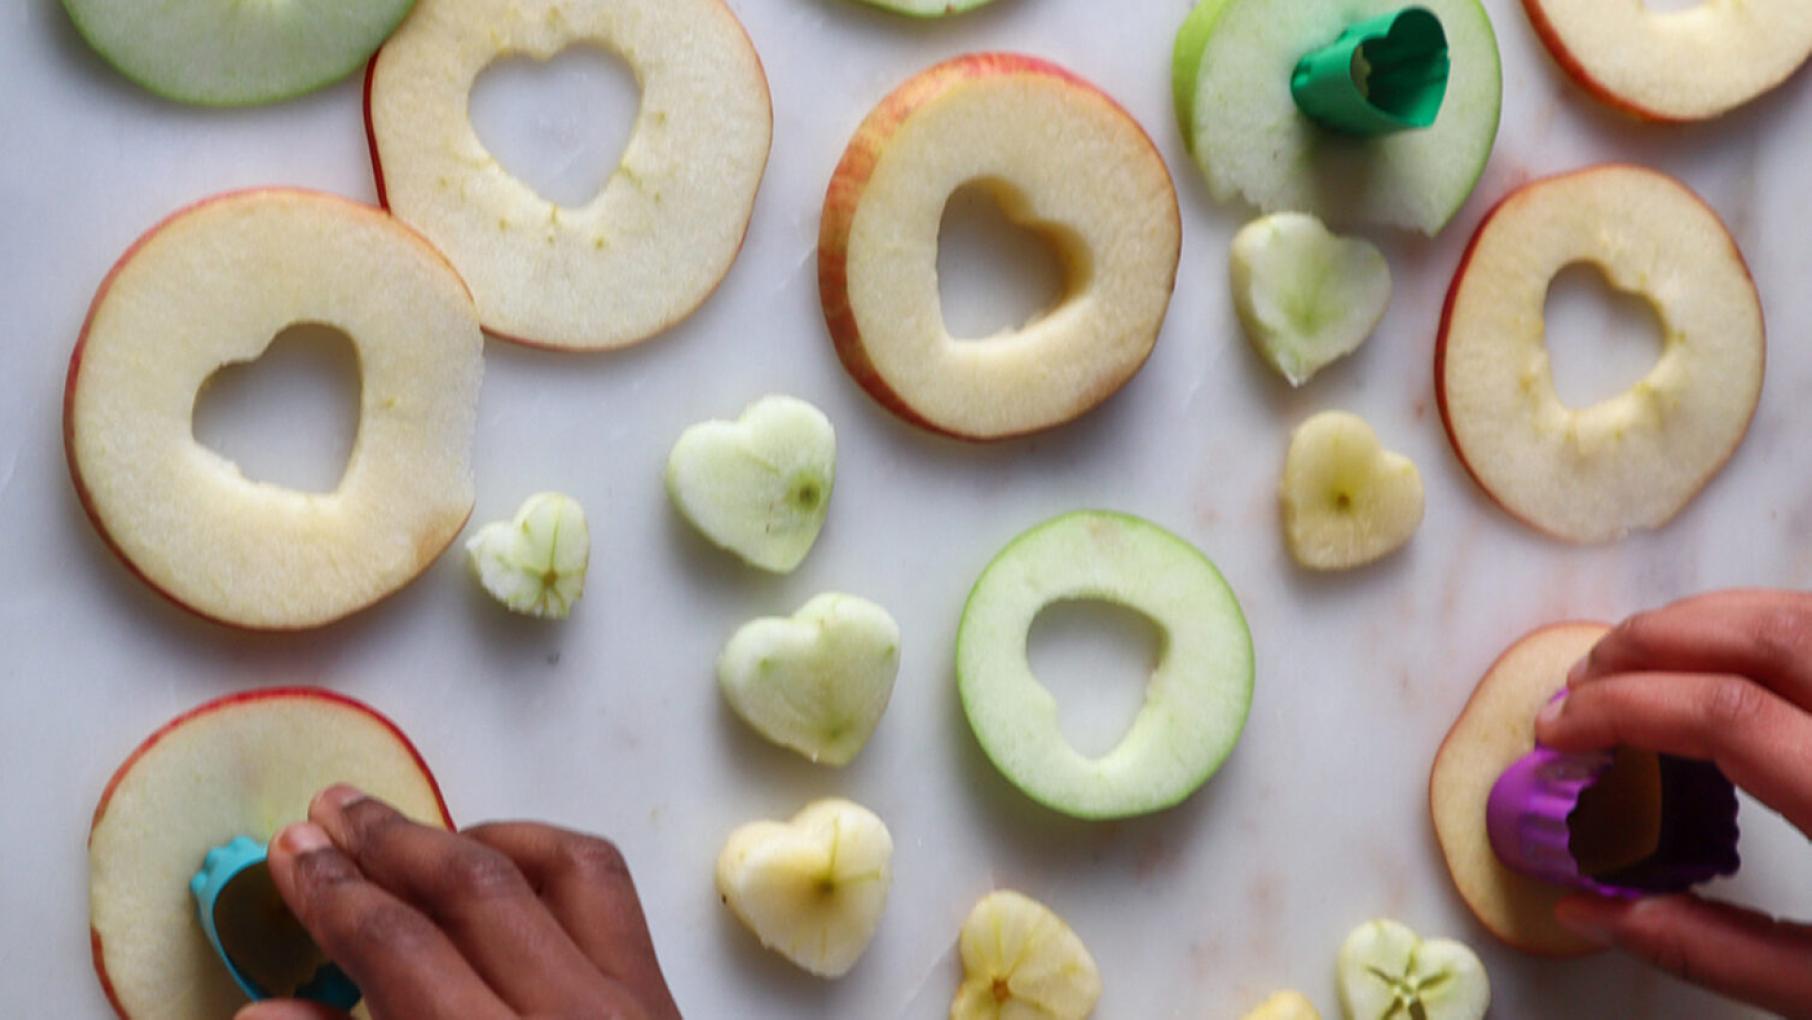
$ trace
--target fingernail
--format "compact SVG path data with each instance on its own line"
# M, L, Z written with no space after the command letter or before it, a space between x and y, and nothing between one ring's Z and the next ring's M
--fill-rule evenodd
M1583 658L1571 667L1567 675L1567 684L1569 688L1577 686L1585 680L1589 665L1589 658Z
M1555 908L1554 917L1559 925L1580 939L1600 948L1608 948L1614 946L1617 917L1624 908L1618 904L1587 899L1572 898L1563 901Z
M1557 723L1563 716L1567 703L1566 699L1559 699L1550 702L1543 707L1538 715L1537 726L1549 726Z
M354 804L369 798L361 790L346 784L336 784L323 791L318 798L318 803L337 812L342 811Z
M278 849L293 856L301 856L330 848L332 843L326 831L319 826L308 822L303 822L290 825L280 832L275 842Z

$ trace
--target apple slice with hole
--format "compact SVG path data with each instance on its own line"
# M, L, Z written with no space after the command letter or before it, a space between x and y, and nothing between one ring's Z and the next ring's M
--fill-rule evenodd
M1307 211L1335 224L1373 223L1435 234L1457 214L1482 176L1495 142L1500 116L1502 72L1495 31L1480 0L1425 0L1421 5L1441 21L1451 54L1451 75L1439 117L1430 128L1369 138L1343 136L1323 128L1298 109L1291 90L1292 73L1303 56L1336 40L1352 23L1401 10L1402 0L1200 0L1178 33L1173 58L1173 93L1182 132L1217 201L1241 199L1264 212Z
M744 241L768 158L773 112L765 72L744 28L722 0L641 0L537 7L533 17L515 0L420 0L415 11L370 64L366 87L367 130L382 203L444 250L472 288L485 328L498 337L566 351L612 349L646 340L690 316L726 276ZM554 204L506 171L483 147L468 116L468 97L479 74L506 54L546 61L572 46L590 46L624 56L643 90L640 113L619 165L595 197L575 209Z
M365 705L321 689L267 689L218 699L186 713L149 736L113 775L97 807L88 844L92 943L96 972L114 1010L126 1020L194 1020L198 1017L231 1017L246 1000L202 932L189 884L210 851L242 835L266 843L286 824L304 819L314 794L338 782L354 784L423 824L451 829L451 821L434 779L415 748L395 725ZM284 912L279 901L266 904L272 912Z
M1610 106L1643 119L1666 122L1687 122L1712 119L1762 96L1785 82L1812 57L1812 7L1800 0L1712 0L1679 10L1658 10L1645 0L1522 0L1534 28L1555 59L1590 94Z
M1744 438L1761 396L1766 354L1762 305L1742 254L1717 214L1684 185L1655 171L1628 165L1604 165L1534 182L1509 195L1483 222L1464 255L1447 297L1435 360L1437 399L1453 449L1479 485L1512 515L1555 537L1579 543L1613 542L1633 530L1659 528L1677 515L1726 463ZM1647 299L1662 324L1662 354L1648 375L1623 394L1581 410L1565 406L1554 389L1543 316L1550 283L1565 268L1581 261L1599 267L1612 287Z
M1188 798L1219 769L1237 744L1250 710L1254 678L1252 638L1235 595L1211 561L1188 542L1149 522L1122 514L1088 511L1058 517L1017 537L985 570L969 596L957 637L956 666L961 702L978 742L1002 774L1032 799L1060 813L1091 820L1126 818L1168 809ZM1162 653L1150 679L1144 703L1120 744L1099 758L1088 758L1071 747L1060 731L1056 701L1033 673L1027 658L1027 634L1039 614L1054 602L1104 600L1149 616L1162 635Z
M1537 713L1565 686L1568 670L1583 658L1609 629L1600 624L1570 623L1540 629L1517 642L1485 674L1435 756L1429 782L1430 809L1437 838L1458 894L1485 928L1507 944L1533 954L1560 957L1586 955L1600 950L1562 927L1554 919L1554 906L1571 891L1523 876L1502 865L1492 847L1487 827L1487 802L1502 773L1534 748Z
M820 292L829 332L847 371L876 401L912 424L955 437L983 442L1032 433L1072 421L1109 398L1135 375L1155 345L1175 284L1182 235L1174 183L1157 149L1135 119L1103 92L1060 67L1029 56L987 52L959 57L918 74L885 99L861 125L831 180L822 215L819 254ZM938 247L943 214L953 194L970 185L991 190L1010 220L1046 235L1067 268L1067 291L1056 306L1021 329L979 341L955 340L944 321L938 282Z
M287 100L338 81L358 70L407 15L416 0L318 0L308 3L246 3L241 0L63 0L64 7L86 41L122 74L153 93L180 102L211 106L247 106Z
M474 504L470 454L483 369L483 340L470 297L452 268L429 244L380 210L318 193L273 189L224 195L181 211L140 239L101 285L71 360L64 409L65 446L77 494L99 532L134 572L167 597L206 618L251 629L298 630L330 623L386 597L422 573L458 535ZM279 333L300 322L327 325L344 333L357 351L361 377L359 432L343 477L336 491L322 496L250 481L230 462L199 444L192 435L195 397L220 368L257 359Z

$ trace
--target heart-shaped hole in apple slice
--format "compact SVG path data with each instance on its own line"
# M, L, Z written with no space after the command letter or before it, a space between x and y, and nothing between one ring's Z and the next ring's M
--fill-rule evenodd
M954 338L973 340L997 337L1019 329L1051 313L1077 286L1080 243L1061 227L1029 222L1020 215L1026 203L1011 186L999 181L977 181L955 191L947 202L940 227L937 270L940 302L946 328Z
M1066 741L1081 754L1098 759L1112 751L1124 738L1147 699L1151 678L1163 658L1163 634L1149 617L1134 609L1100 600L1076 599L1054 602L1035 617L1027 641L1027 656L1037 681L1049 691L1057 704L1059 727Z
M192 429L197 442L235 464L246 478L304 492L327 493L337 490L346 471L359 428L362 386L356 350L346 333L325 324L301 323L281 331L256 361L226 366L214 374L196 397Z
M617 57L595 46L572 46L543 62L522 55L501 60L486 68L474 82L469 101L469 115L480 142L504 170L551 203L570 209L585 206L600 194L608 178L619 166L640 109L641 92L633 71Z
M1550 282L1546 310L1546 347L1556 392L1565 406L1580 411L1622 394L1652 373L1663 352L1663 325L1652 304L1642 296L1614 288L1599 265L1580 261L1563 270Z

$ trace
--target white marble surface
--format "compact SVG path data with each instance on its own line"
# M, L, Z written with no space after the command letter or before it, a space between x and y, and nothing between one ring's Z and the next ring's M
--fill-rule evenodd
M1422 795L1433 748L1484 666L1525 629L1563 617L1612 617L1710 586L1812 582L1812 443L1805 442L1812 388L1812 206L1812 76L1719 124L1682 129L1636 127L1585 102L1548 63L1514 0L1489 0L1506 58L1508 92L1498 152L1474 201L1439 240L1391 239L1399 295L1383 330L1362 354L1298 394L1265 376L1238 339L1224 285L1224 249L1240 213L1211 206L1172 126L1166 61L1184 0L1015 0L949 23L915 26L827 0L735 0L770 69L778 116L773 161L746 252L714 301L666 338L620 356L570 359L491 344L478 443L479 520L503 515L528 491L557 486L581 496L597 520L593 588L571 624L555 628L507 619L478 597L451 556L399 597L340 626L295 638L231 634L164 605L111 559L75 506L57 430L65 362L93 288L129 241L172 208L217 190L282 181L372 197L354 83L275 110L218 114L170 107L136 92L82 49L54 0L13 0L0 11L0 298L12 311L0 357L0 530L8 549L0 612L0 988L45 1015L98 1018L106 1010L88 966L83 838L94 801L115 764L151 727L203 699L260 684L318 682L371 701L409 729L436 768L459 819L536 815L614 835L635 864L679 1001L692 1017L939 1017L957 977L952 938L972 899L997 883L1023 888L1067 914L1099 956L1107 986L1101 1017L1233 1017L1275 986L1297 985L1333 1011L1332 955L1350 925L1379 913L1471 940L1486 953L1503 1018L1702 1018L1744 1015L1616 959L1556 965L1502 951L1468 919L1452 893L1434 847ZM1153 131L1178 180L1187 227L1180 287L1154 361L1120 396L1083 422L1034 440L979 450L924 437L877 411L834 362L818 311L813 248L825 180L859 118L895 83L944 55L1008 47L1054 58L1106 87ZM1430 358L1439 302L1464 239L1490 201L1529 176L1605 159L1637 160L1683 176L1726 216L1756 270L1771 326L1771 372L1755 429L1724 475L1669 529L1613 548L1570 549L1531 536L1483 500L1457 467L1431 408ZM961 598L991 554L1027 524L1084 505L1111 505L1167 524L1215 556L1245 601L1261 657L1256 710L1239 753L1200 796L1168 816L1117 825L1070 824L1030 806L991 771L960 719L950 667ZM898 842L896 894L877 942L848 980L820 985L759 952L718 906L709 873L726 831L832 792L864 801L889 820ZM907 636L895 705L865 756L843 773L815 769L750 737L718 704L710 663L733 627L835 587L890 606ZM690 536L667 507L659 479L666 449L682 427L771 391L793 392L823 405L842 433L842 475L823 542L798 575L775 581L740 569ZM1316 580L1292 569L1280 545L1272 496L1288 426L1330 406L1360 411L1425 469L1428 524L1407 555L1349 577ZM350 433L306 399L327 385L306 373L281 399L253 389L212 422L249 464L290 471ZM1812 915L1806 840L1752 809L1747 868L1730 895L1777 910ZM1644 340L1599 341L1583 298L1556 312L1567 385L1584 394L1641 371ZM1090 685L1073 675L1053 684L1080 715L1125 719L1136 685ZM970 251L967 315L983 316L987 275ZM1041 662L1079 643L1059 635Z

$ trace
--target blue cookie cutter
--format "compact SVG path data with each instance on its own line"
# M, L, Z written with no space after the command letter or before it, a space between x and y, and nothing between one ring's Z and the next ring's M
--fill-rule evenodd
M241 970L222 941L217 927L216 910L222 894L233 882L266 866L268 854L266 845L242 836L209 852L202 867L190 882L190 890L196 901L200 921L209 942L240 989L254 1002L280 996L309 1000L342 1010L350 1010L362 997L360 990L341 969L330 963L324 965L305 983L291 992L266 990Z

